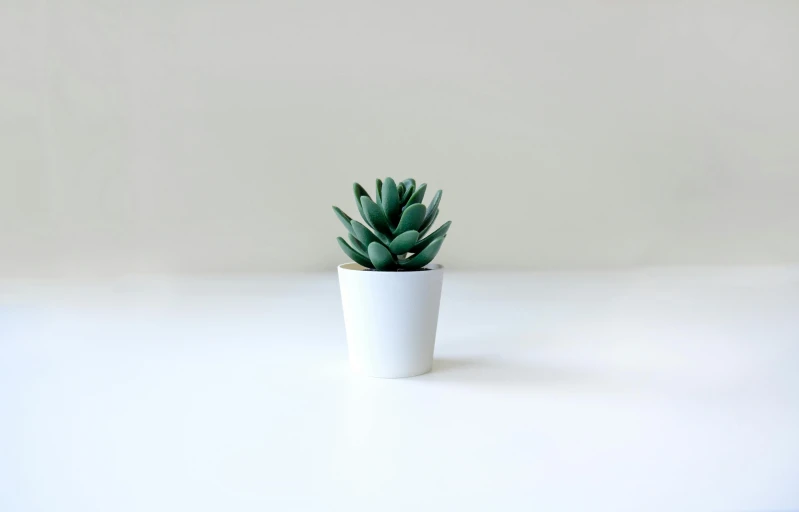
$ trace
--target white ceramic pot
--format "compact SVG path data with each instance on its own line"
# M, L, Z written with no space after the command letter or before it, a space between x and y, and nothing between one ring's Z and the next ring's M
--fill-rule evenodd
M410 377L430 372L432 365L443 277L443 267L439 265L428 265L428 270L400 272L384 272L367 270L355 263L339 265L338 271L347 337L350 364L353 371L373 377L386 378Z

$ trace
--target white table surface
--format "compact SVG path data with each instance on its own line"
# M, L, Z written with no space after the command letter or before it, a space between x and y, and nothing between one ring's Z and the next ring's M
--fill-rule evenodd
M446 274L434 373L407 380L380 380L349 375L342 319L335 274L192 279L132 279L93 283L5 281L0 291L0 511L320 511L479 510L682 511L799 509L799 268L652 270L610 273Z

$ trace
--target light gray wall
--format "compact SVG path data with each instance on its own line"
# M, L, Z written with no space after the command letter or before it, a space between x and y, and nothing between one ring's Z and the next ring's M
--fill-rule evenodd
M228 272L326 269L345 259L333 239L343 231L329 208L334 203L355 215L350 184L357 179L371 188L375 177L413 177L445 190L441 218L455 221L439 260L453 267L487 269L597 267L650 264L799 262L799 2L628 2L584 3L483 1L359 2L349 0L301 2L2 0L0 12L0 276L154 272Z

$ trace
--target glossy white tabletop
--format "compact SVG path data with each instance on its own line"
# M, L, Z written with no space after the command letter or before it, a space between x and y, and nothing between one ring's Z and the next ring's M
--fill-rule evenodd
M408 380L376 380L349 375L341 310L335 273L207 279L132 279L109 282L3 282L0 288L0 505L1 511L118 512L346 510L350 511L467 510L683 511L799 509L799 268L657 270L611 273L486 274L448 273L445 278L434 373Z

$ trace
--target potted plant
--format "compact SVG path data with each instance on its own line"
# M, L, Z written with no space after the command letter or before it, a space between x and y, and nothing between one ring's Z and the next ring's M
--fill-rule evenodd
M357 207L364 222L355 221L334 205L335 213L348 231L349 243L339 236L337 240L343 251L354 262L340 265L338 269L350 363L355 372L382 378L396 378L416 376L431 371L443 276L443 266L431 263L441 247L451 223L447 222L431 233L427 234L437 219L442 191L437 192L428 206L422 204L427 184L417 187L414 179L407 179L399 183L389 177L385 181L377 180L374 201L358 182L353 187Z

